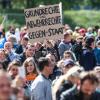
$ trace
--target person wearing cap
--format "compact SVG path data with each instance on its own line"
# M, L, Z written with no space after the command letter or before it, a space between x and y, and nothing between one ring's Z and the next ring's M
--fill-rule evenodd
M61 41L58 47L60 58L63 58L63 55L66 50L70 50L70 49L72 46L71 42L71 38L72 34L70 32L66 31L64 34L64 38L63 41Z
M82 51L81 55L79 59L79 64L84 67L85 70L88 71L93 70L93 69L96 65L96 60L93 50L95 46L94 44L94 40L95 42L94 38L90 37L91 38L86 38L85 45L85 47Z
M79 33L81 36L85 36L86 34L86 29L85 28L81 28L79 31Z
M63 60L62 63L62 68L61 68L63 76L62 74L56 81L53 87L53 93L56 94L56 93L59 88L59 86L61 86L64 76L68 71L69 70L75 65L74 61L71 59L65 59L67 60Z
M66 59L65 61L64 59L63 65L63 69L62 67L63 74L67 73L67 71L75 65L74 61L71 59Z

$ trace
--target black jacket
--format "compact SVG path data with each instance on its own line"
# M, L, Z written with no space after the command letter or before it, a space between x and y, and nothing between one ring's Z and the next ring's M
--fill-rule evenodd
M64 81L60 87L59 88L56 94L56 100L60 100L61 99L61 95L66 91L72 88L73 86L73 84L72 83L68 81Z
M18 54L22 54L23 52L23 46L22 45L18 45L16 48L15 52Z
M84 93L80 92L76 94L67 94L60 100L83 100L83 94ZM96 91L90 96L90 100L100 100L100 93Z
M76 43L73 45L71 50L74 52L76 57L76 58L78 62L82 52L82 43L80 42L81 43Z
M92 49L91 49L86 48L82 50L82 53L79 60L79 64L84 67L84 68L86 71L93 70L96 65L96 59L94 53Z

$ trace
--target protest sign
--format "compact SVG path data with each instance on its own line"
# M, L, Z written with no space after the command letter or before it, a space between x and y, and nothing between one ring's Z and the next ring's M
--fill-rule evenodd
M62 12L61 8L62 10L61 4L54 4L56 5L51 5L42 7L27 9L24 10L26 22L26 25L28 29L28 33L29 39L31 43L33 42L40 41L40 42L44 40L45 39L55 39L53 40L57 39L62 38L63 34L62 16L62 14L61 10Z

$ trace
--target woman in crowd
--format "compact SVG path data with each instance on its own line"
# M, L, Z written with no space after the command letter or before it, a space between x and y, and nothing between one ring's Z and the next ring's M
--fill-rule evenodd
M26 76L26 80L30 85L32 83L37 76L38 75L36 70L36 66L35 62L32 57L30 57L26 59L23 65L25 69Z

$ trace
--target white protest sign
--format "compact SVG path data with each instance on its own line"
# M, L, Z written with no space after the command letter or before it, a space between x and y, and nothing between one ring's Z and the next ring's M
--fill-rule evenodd
M40 42L46 39L59 39L63 37L63 32L62 17L62 12L61 12L62 10L61 3L59 4L51 5L42 7L27 9L24 10L26 22L26 25L28 29L28 35L31 43L33 42L40 41Z

